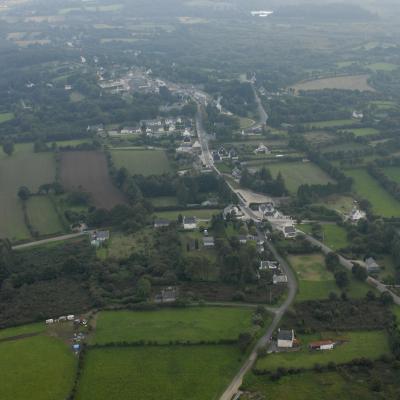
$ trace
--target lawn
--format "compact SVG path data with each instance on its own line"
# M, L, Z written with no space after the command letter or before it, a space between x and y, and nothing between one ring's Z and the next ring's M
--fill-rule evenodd
M365 91L375 91L368 83L369 75L354 75L352 76L343 76L328 78L318 79L299 83L292 87L297 91L300 91L331 89L354 90Z
M80 383L78 389L77 400L119 400L123 399L158 400L217 400L221 393L229 383L241 363L240 354L235 346L193 346L187 347L170 346L166 347L142 347L95 349L88 352Z
M400 217L400 203L380 186L378 182L368 174L368 172L364 169L352 169L344 171L346 175L351 177L354 179L354 183L353 187L356 193L369 201L372 205L373 212L384 217Z
M12 113L0 113L0 123L3 123L11 120L14 119L14 114Z
M45 331L46 327L44 323L40 322L41 323L37 323L19 326L11 328L1 329L0 330L0 340L3 339L21 335L37 333L41 333Z
M334 182L324 171L314 164L309 162L305 163L301 162L273 163L266 165L266 166L275 178L279 172L281 172L288 190L292 193L296 193L300 185L307 184L325 184Z
M266 376L257 376L251 373L246 376L245 381L245 386L246 390L263 394L266 399L305 400L338 400L353 400L357 399L370 400L376 400L376 392L370 392L368 388L368 382L360 382L347 379L337 372L316 373L314 372L306 372L301 374L286 376L277 381L272 381ZM246 397L246 394L242 400L250 400L254 397Z
M251 330L251 318L254 310L250 308L230 307L191 307L182 309L165 309L157 311L145 311L141 312L125 311L107 311L98 313L94 342L102 344L112 342L134 342L142 340L149 341L157 341L161 343L166 343L177 340L197 342L203 340L211 341L223 339L237 339L239 333Z
M7 237L13 241L30 238L30 234L25 224L21 203L17 195L18 189L22 186L26 186L32 191L36 191L41 184L53 182L55 177L55 165L54 154L50 153L33 153L33 144L24 144L22 145L16 145L14 154L7 157L4 153L0 152L0 237Z
M334 224L322 224L323 236L323 243L329 247L336 251L340 249L344 248L348 246L347 234L346 230L342 227L338 226ZM311 225L307 224L303 224L298 227L305 232L310 234L312 230Z
M63 226L57 214L52 201L48 197L44 196L33 196L28 200L27 205L27 211L30 222L35 230L41 235L47 235L51 234L60 233L64 231Z
M190 216L194 216L198 218L198 219L207 220L211 219L213 215L216 215L222 212L218 209L191 209L189 210L171 211L167 211L157 212L156 214L157 218L161 218L165 219L174 220L176 221L179 215L190 217Z
M111 151L113 159L117 168L125 167L131 175L132 174L148 176L153 175L159 175L172 172L172 169L166 154L164 150L131 150L133 149L125 150L120 149Z
M40 336L30 338L0 343L1 395L1 400L24 400L28 399L37 400L62 400L66 398L72 386L75 373L76 361L71 350L61 341L52 337Z
M285 352L272 354L258 360L256 367L259 369L275 370L280 367L287 368L312 368L317 363L324 365L330 362L341 363L345 363L357 358L365 357L372 359L376 359L383 354L389 354L390 350L386 333L383 331L363 331L361 332L346 332L338 334L331 332L314 335L301 335L298 337L301 342L301 350L294 352ZM308 344L313 341L322 340L320 339L345 340L345 343L336 346L336 348L330 351L309 351Z

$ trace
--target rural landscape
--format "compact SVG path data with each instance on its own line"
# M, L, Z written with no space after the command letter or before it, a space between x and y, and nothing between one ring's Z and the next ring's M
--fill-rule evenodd
M400 4L395 0L338 1L275 0L0 0L0 400L235 400L400 399Z

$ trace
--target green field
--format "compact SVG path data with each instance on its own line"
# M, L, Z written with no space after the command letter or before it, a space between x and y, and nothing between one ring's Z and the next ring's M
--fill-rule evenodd
M172 221L173 220L177 220L178 216L180 215L189 217L190 216L194 216L198 218L199 219L207 220L212 218L212 216L221 213L221 210L217 209L192 209L190 210L171 211L167 211L157 212L155 213L158 218L168 219Z
M330 362L341 363L345 363L357 358L365 357L372 359L376 359L383 354L389 354L390 350L386 333L382 331L364 331L362 332L347 332L336 334L333 332L328 332L321 335L301 335L298 337L301 342L301 350L296 352L284 352L271 354L258 360L256 367L260 369L275 370L280 367L287 368L312 368L317 363L322 364L326 364ZM320 339L345 340L346 342L335 347L335 349L328 351L309 351L308 344L313 341L322 340Z
M311 122L307 124L306 125L310 127L321 128L325 128L341 126L348 126L353 125L358 122L357 121L352 119L347 119L343 120L331 120L327 121Z
M354 189L357 194L366 199L372 204L373 212L384 217L396 217L400 216L400 203L381 187L377 181L370 176L366 170L362 169L354 169L350 170L346 170L344 173L354 179Z
M293 86L296 91L301 91L331 89L351 90L368 91L375 91L368 83L369 75L352 75L350 76L338 76L334 77L311 80L312 81L301 82Z
M255 121L249 118L241 117L239 118L240 122L240 129L244 130L250 128L253 124L254 126Z
M167 347L142 347L95 349L88 352L78 391L77 400L125 400L129 399L148 400L216 400L230 381L240 365L240 354L235 346L193 346L187 347L169 346Z
M292 193L296 193L300 185L307 184L325 184L334 182L324 171L314 164L309 162L305 163L301 162L296 162L290 163L273 163L266 165L266 166L275 178L280 171L284 179L287 189Z
M178 206L178 201L176 197L163 196L161 197L157 197L149 198L154 207L174 207Z
M23 213L20 201L17 195L19 187L26 186L32 191L36 191L41 184L53 182L55 177L55 165L54 154L50 153L34 153L32 144L16 145L14 154L9 157L0 151L0 237L7 237L13 241L30 238L30 234L25 224Z
M400 167L384 167L383 170L386 176L397 183L400 184Z
M367 67L372 70L376 72L377 71L382 71L391 72L399 68L399 65L388 63L380 62L382 63L377 63L369 64Z
M14 114L12 113L0 113L0 123L3 123L8 121L14 119Z
M19 326L17 327L2 329L0 329L0 340L2 339L9 338L21 335L37 333L41 333L45 331L46 327L44 323L40 322L42 323L37 323Z
M338 226L334 224L322 224L323 238L323 243L332 249L336 251L343 248L347 247L349 244L347 238L347 231L342 227ZM311 234L312 230L312 226L308 224L299 225L299 229L304 231L306 233Z
M115 164L117 168L126 168L130 174L147 176L154 175L159 175L172 172L172 169L166 154L164 150L112 150L111 153Z
M71 389L75 373L76 361L71 350L61 341L55 338L43 336L38 336L24 339L0 343L1 392L0 396L2 400L60 400L65 399Z
M35 230L41 235L47 235L51 234L60 233L64 231L63 226L55 210L52 201L48 197L44 196L33 196L28 200L27 205L27 211L30 222Z
M157 341L161 343L167 343L174 340L197 342L203 340L211 341L223 339L237 339L239 333L251 330L251 318L254 310L250 308L212 307L176 309L167 309L146 312L114 311L100 312L97 318L96 331L94 342L102 344L112 342L136 342L141 340L150 341Z
M346 196L336 195L331 195L331 196L324 198L322 202L321 203L317 203L318 206L323 206L333 210L337 212L342 215L346 215L350 213L354 207L354 199L350 197Z
M352 132L356 137L360 137L365 136L375 135L379 134L379 131L377 129L373 128L358 128L354 129L349 129L346 131Z
M323 373L307 372L301 374L286 376L277 381L273 382L266 376L257 376L253 374L247 375L245 381L245 388L250 391L259 393L264 395L266 399L303 400L353 400L357 399L370 400L376 400L376 392L369 392L367 381L356 381L348 379L337 372L329 372ZM243 400L250 400L254 397L244 395Z
M328 298L330 293L333 292L339 294L340 292L336 284L332 273L328 271L325 265L325 261L323 255L319 254L314 254L310 255L292 256L287 257L289 262L296 273L299 283L298 293L296 297L297 302L303 301Z

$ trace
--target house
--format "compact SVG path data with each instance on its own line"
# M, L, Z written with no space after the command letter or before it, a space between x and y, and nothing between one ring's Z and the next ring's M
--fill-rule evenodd
M319 351L328 350L333 350L336 344L337 343L331 340L324 340L322 341L318 341L309 343L309 349L312 350L321 350Z
M273 276L273 283L274 285L279 284L284 284L288 282L288 278L287 275L281 274L283 275L279 275L275 274Z
M254 154L270 154L271 152L264 144L260 143L260 145L254 150Z
M73 315L67 315L67 320L69 321L73 321L75 318L75 316Z
M175 287L169 287L162 289L160 294L156 295L155 300L156 303L169 303L174 302L177 300L178 296L178 289Z
M238 219L240 220L244 219L245 215L244 214L241 210L239 206L237 206L230 204L232 205L227 206L223 211L223 217L225 220L229 217Z
M377 263L374 258L370 257L365 260L365 262L366 268L368 273L379 273L381 269L381 268Z
M123 127L125 128L121 129L121 134L124 135L133 134L137 133L137 129L133 127ZM140 132L141 134L141 131Z
M295 227L292 225L286 225L288 226L284 226L282 230L283 233L285 238L287 239L294 238L298 235L297 234Z
M213 248L215 245L214 237L210 237L206 236L208 237L203 237L203 246L206 248Z
M243 235L239 235L241 236L238 236L238 240L240 244L246 244L248 239L247 236Z
M183 228L186 230L195 230L197 227L197 221L196 217L183 217Z
M267 217L273 218L277 218L281 215L280 214L275 208L273 203L272 202L268 202L270 203L267 203L259 205L259 211L264 217L269 218Z
M278 334L277 343L278 348L293 348L293 347L295 340L294 330L293 329L291 330L279 330Z
M160 228L169 227L169 226L171 223L171 221L164 219L158 219L154 221L154 228Z
M228 155L231 160L237 160L239 159L238 154L236 150L232 148L229 152Z
M232 172L232 177L238 180L240 180L242 175L241 170L239 168L235 167Z
M218 153L218 152L213 151L212 154L214 163L215 162L220 162L222 160L219 154Z
M353 110L352 117L354 119L362 120L364 118L364 114L362 112L354 111Z
M275 271L279 269L279 263L276 261L261 261L260 264L259 270L262 271L266 271L268 270Z
M357 222L361 220L366 218L366 213L363 211L362 211L355 207L350 214L348 219L352 222Z
M54 319L48 319L45 321L46 325L49 325L54 324L55 320L54 322Z
M110 236L110 232L108 231L95 231L91 233L91 245L94 246L98 247L108 240L109 240Z

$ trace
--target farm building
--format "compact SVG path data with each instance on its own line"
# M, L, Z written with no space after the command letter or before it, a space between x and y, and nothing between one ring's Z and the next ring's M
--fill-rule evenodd
M206 248L213 248L215 245L214 237L204 237L203 240L203 246Z
M365 260L365 262L366 268L368 273L379 273L381 268L380 267L377 263L375 259L371 257L370 257Z
M174 302L177 300L178 296L178 289L175 287L168 287L166 288L161 290L161 293L155 296L155 302L158 303L169 303Z
M186 230L195 230L197 227L197 221L196 217L183 217L183 228Z
M295 340L294 330L279 330L278 335L277 342L277 346L280 348L293 348Z
M309 348L312 350L322 350L320 351L327 350L331 350L335 348L336 342L335 342L331 340L325 340L323 341L318 341L309 343Z
M158 228L169 227L169 226L171 223L171 221L164 219L158 219L154 221L154 228Z

